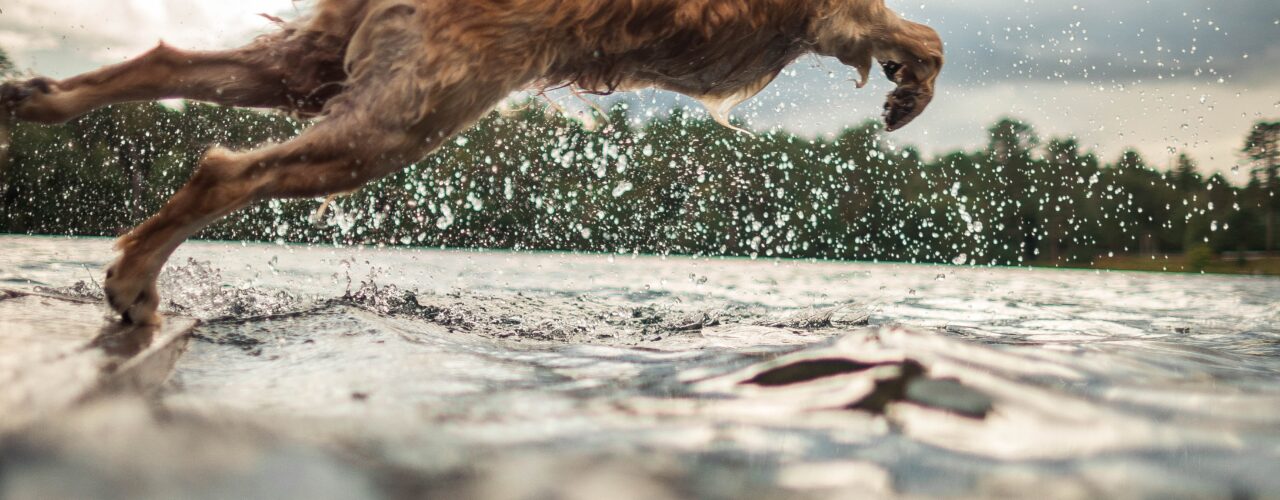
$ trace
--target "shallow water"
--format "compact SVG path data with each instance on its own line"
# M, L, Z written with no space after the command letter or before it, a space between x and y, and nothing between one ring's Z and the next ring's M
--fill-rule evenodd
M97 496L271 497L301 493L318 498L473 495L496 498L785 498L916 495L1094 497L1099 496L1280 497L1280 291L1280 280L1269 278L990 268L428 250L317 248L231 243L190 243L181 248L161 281L167 312L204 319L157 407L135 402L36 434L19 454L8 450L9 493L90 492ZM96 279L110 257L108 239L0 237L0 286L97 297ZM127 444L95 438L105 426ZM67 475L86 478L67 483L47 479Z

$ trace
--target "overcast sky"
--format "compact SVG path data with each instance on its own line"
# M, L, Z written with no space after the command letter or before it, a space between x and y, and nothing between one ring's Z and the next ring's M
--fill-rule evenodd
M1177 151L1189 151L1206 170L1221 172L1241 183L1248 168L1232 171L1242 160L1238 153L1250 124L1259 119L1280 119L1280 0L1237 0L1226 2L1191 0L922 0L915 2L888 0L904 16L935 26L946 42L948 59L933 106L909 127L892 135L897 142L914 144L931 153L983 145L986 127L1002 115L1028 120L1045 136L1073 134L1110 161L1126 146L1138 147L1153 164L1165 165ZM179 46L197 48L233 46L272 27L257 12L292 18L309 3L286 0L5 0L0 7L0 44L23 69L60 78L132 56L162 39ZM806 134L829 134L877 115L890 83L880 80L860 91L852 87L853 72L831 59L805 58L766 91L734 113L759 130L780 126ZM643 92L638 99L659 108L674 101L669 95Z

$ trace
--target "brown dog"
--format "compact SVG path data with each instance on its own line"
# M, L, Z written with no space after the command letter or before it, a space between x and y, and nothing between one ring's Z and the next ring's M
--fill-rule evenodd
M319 0L313 15L238 49L220 52L188 52L161 45L136 59L58 82L41 78L0 86L0 110L31 122L59 123L110 103L171 98L195 99L233 106L280 108L322 118L292 141L248 152L209 150L186 185L155 215L118 240L121 255L108 270L104 287L109 305L131 324L157 322L156 278L169 256L181 242L218 218L258 200L288 197L314 197L350 191L418 160L475 121L513 91L566 84L597 93L653 86L697 97L723 122L728 109L758 93L788 64L806 52L832 56L858 70L865 84L875 58L898 87L889 95L884 114L888 131L902 127L921 113L932 98L935 80L943 64L942 44L934 29L899 18L879 0Z

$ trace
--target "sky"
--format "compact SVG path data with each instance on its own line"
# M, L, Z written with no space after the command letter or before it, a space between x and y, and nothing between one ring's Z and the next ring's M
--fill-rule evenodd
M934 102L926 113L906 128L890 135L896 144L913 144L929 154L983 146L988 125L1005 116L1030 122L1045 137L1074 137L1110 162L1128 147L1135 147L1156 167L1166 167L1180 151L1190 153L1205 172L1221 172L1234 182L1245 183L1250 166L1239 152L1250 125L1261 119L1280 120L1280 0L917 0L887 0L888 5L905 17L933 26L945 39L947 59ZM7 0L0 4L0 45L24 71L60 78L119 61L146 50L160 39L183 48L233 47L273 28L258 12L294 19L307 9L307 0ZM809 136L825 136L877 116L891 83L879 78L865 89L854 89L855 73L831 58L805 57L760 95L734 112L756 131L780 127ZM674 104L694 103L662 92L644 91L629 97L642 110L660 111Z

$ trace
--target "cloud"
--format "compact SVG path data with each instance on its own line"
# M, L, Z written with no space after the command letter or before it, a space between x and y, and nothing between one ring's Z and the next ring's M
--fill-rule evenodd
M255 14L262 12L281 14L295 11L291 0L222 0L215 2L180 0L118 0L96 1L70 0L6 0L0 14L0 46L10 53L19 67L28 67L56 77L68 76L102 64L117 62L147 49L162 39L179 46L206 48L222 48L246 41L255 33L270 29L270 23Z
M45 34L34 34L15 31L4 30L0 30L0 46L13 53L23 53L35 50L44 50L54 48L58 46L58 42L56 38L51 35Z
M1124 1L1106 0L1045 1L969 0L936 0L926 4L897 1L888 2L907 16L931 24L945 37L952 61L971 77L1032 80L1043 79L1127 83L1157 79L1216 77L1250 79L1276 77L1276 68L1246 60L1245 54L1261 55L1277 45L1275 41L1280 34L1280 2L1235 2L1227 5L1199 0Z

